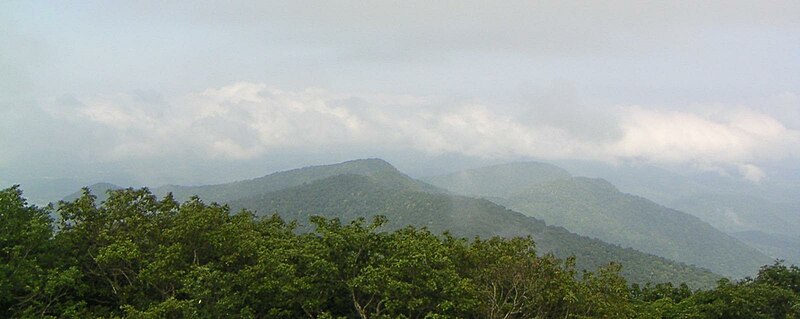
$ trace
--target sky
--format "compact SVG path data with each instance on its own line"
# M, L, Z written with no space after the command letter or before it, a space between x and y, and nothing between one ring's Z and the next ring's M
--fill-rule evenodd
M800 158L800 2L796 1L292 1L161 1L1 1L0 6L0 184L69 181L86 184L103 181L127 185L195 184L216 183L260 176L277 170L368 157L382 157L415 176L489 163L523 160L577 160L611 164L642 163L689 171L710 171L755 183L798 173Z

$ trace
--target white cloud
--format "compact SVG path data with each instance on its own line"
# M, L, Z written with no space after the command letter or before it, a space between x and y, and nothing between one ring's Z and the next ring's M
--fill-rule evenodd
M82 103L73 103L52 114L66 115L67 120L89 123L104 133L95 136L97 152L106 160L164 157L192 154L220 159L245 160L266 156L274 152L292 150L310 151L340 147L405 150L433 155L452 153L484 158L528 157L550 159L637 160L656 163L689 164L701 167L736 167L744 178L757 182L766 175L757 165L759 161L800 156L800 132L788 128L771 116L741 107L730 109L715 107L695 112L659 110L640 106L609 109L602 120L607 123L582 130L574 123L591 123L591 118L569 121L523 120L537 115L528 110L520 117L510 108L503 112L478 104L458 104L446 106L432 98L370 94L338 94L318 89L282 91L263 84L242 82L175 98L144 100L132 95L122 95L84 99ZM581 116L573 112L567 112L568 116ZM548 114L549 118L558 118L557 114ZM605 138L591 138L593 134Z
M743 164L739 166L739 173L746 179L755 183L759 182L767 175L760 168L754 165L750 164Z
M94 137L107 142L108 148L99 150L106 160L119 160L144 157L167 156L189 152L218 158L249 159L266 154L277 148L312 148L325 145L362 143L372 137L364 132L364 122L348 108L335 105L339 98L322 90L309 90L298 92L287 92L252 83L238 83L163 101L158 104L146 103L129 94L106 97L93 97L72 105L50 105L47 109L52 116L92 125L104 133Z
M548 125L529 126L521 123L512 116L495 113L481 105L468 105L449 110L438 112L425 113L417 118L404 121L401 129L414 147L432 154L451 153L458 153L476 157L500 158L514 156L531 156L545 158L561 158L574 156L581 152L591 152L591 148L582 141L576 139L564 128Z
M793 150L800 146L800 132L787 129L777 120L764 114L751 111L738 109L715 115L715 118L687 112L662 111L630 106L621 112L620 126L624 132L622 138L611 146L609 151L612 156L623 158L638 158L655 162L678 163L740 163L795 155Z

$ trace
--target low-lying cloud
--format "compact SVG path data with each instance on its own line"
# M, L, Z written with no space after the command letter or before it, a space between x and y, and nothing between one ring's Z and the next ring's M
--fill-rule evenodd
M651 110L636 106L624 108L620 113L620 126L624 132L623 137L614 143L609 150L609 155L620 158L639 158L655 162L680 163L690 162L705 163L740 163L794 155L791 151L791 146L799 146L798 131L789 130L777 120L765 114L739 109L724 112L713 117L703 116L695 113Z
M455 154L485 158L586 159L608 161L640 161L657 163L736 167L743 178L757 182L766 175L758 166L759 161L800 157L800 132L786 127L778 118L744 107L698 107L697 112L668 110L644 106L618 106L605 111L604 124L581 129L564 123L591 123L591 118L568 121L529 120L536 113L523 107L498 110L489 105L439 101L434 98L369 94L341 94L319 89L284 91L263 84L242 82L176 97L164 97L144 92L116 95L51 101L44 109L52 116L72 125L90 126L95 134L82 137L101 161L117 161L189 155L234 161L255 159L279 152L298 150L307 151L332 147L404 150L432 155ZM569 111L570 116L581 116ZM595 116L597 111L584 116Z

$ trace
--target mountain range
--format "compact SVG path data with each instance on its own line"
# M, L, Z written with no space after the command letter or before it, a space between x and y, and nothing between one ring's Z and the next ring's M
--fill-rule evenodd
M623 265L623 275L632 282L686 282L695 287L711 287L720 276L708 270L573 233L562 227L550 226L541 220L504 207L490 200L452 194L441 188L410 178L385 161L377 159L365 159L330 165L309 167L276 173L250 180L231 183L196 187L169 186L153 189L158 194L173 193L176 199L184 200L196 195L208 202L214 201L227 204L234 210L247 209L263 216L277 214L288 220L295 220L305 226L310 216L319 215L347 220L383 215L389 219L388 230L410 225L427 228L439 233L448 232L458 237L529 236L536 242L538 251L542 253L552 253L560 257L575 256L579 268L591 270L614 261ZM553 176L546 178L556 180L564 175L553 169ZM523 183L526 178L520 177L518 183ZM108 185L101 185L107 189L114 189Z
M758 249L776 259L783 259L791 263L800 264L800 245L786 243L800 243L800 174L771 174L767 171L768 177L757 182L744 180L728 174L713 172L689 174L650 165L635 165L629 164L613 165L581 161L566 161L557 163L577 175L597 177L608 180L624 192L644 197L662 205L694 215L723 231Z
M550 224L564 227L572 232L682 262L698 265L727 276L742 277L751 275L760 267L773 259L692 215L659 205L645 198L623 193L606 180L593 178L573 177L566 171L550 164L527 162L499 165L463 171L451 174L426 178L429 183L461 194L484 197L521 213L541 219ZM500 190L493 185L507 181L506 188Z

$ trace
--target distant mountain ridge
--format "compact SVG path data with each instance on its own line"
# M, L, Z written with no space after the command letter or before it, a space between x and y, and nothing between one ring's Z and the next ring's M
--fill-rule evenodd
M800 241L800 176L776 176L768 174L765 180L755 183L736 176L721 175L717 173L691 174L679 173L651 165L610 165L599 163L565 161L558 164L572 172L580 175L602 177L611 181L624 192L639 195L661 204L696 216L725 232L758 249L774 258L800 263L797 257L800 246L786 247L786 236L790 236L792 241ZM763 234L756 236L739 236L747 234Z
M296 187L227 202L233 210L246 209L252 210L261 215L277 214L288 220L296 220L306 224L309 217L316 215L347 220L384 214L389 220L388 229L394 229L410 225L427 228L435 232L448 232L462 237L521 236L532 236L540 252L551 252L563 258L573 255L577 256L578 266L584 269L595 269L610 262L623 263L623 275L633 282L643 283L648 282L685 281L696 287L713 285L718 276L708 271L630 249L626 249L597 240L573 234L560 227L547 226L544 222L507 209L487 200L407 189L398 189L384 184L382 180L365 176L346 174L331 177Z
M437 186L464 194L484 196L507 207L534 217L543 219L547 223L560 226L577 233L675 260L708 268L718 273L739 278L752 275L763 265L771 262L772 258L718 230L694 216L661 206L644 198L622 193L607 180L576 177L566 174L536 176L542 172L556 171L553 165L532 162L526 165L519 164L499 165L424 179ZM511 176L531 177L530 183L514 182L516 189L506 189L501 192L495 191L492 187Z
M390 164L382 159L371 158L347 161L342 163L307 167L278 172L254 179L222 184L199 186L189 186L167 185L154 189L154 193L161 196L172 193L178 201L184 201L195 195L208 202L223 202L301 185L321 179L344 174L352 174L368 176L377 176L384 175L398 187L405 186L432 192L439 192L443 191L430 185L416 181L407 177Z
M770 233L766 233L761 231L743 231L741 232L733 232L731 235L750 245L759 249L771 256L782 256L777 259L783 259L787 262L796 265L800 265L800 237Z
M676 207L684 209L711 223L728 232L759 231L785 235L793 235L799 239L797 231L800 227L800 203L774 203L755 196L736 194L696 194L698 195L687 196L673 202ZM792 215L788 212L797 212Z
M536 185L573 177L569 172L554 165L535 162L514 162L516 163L502 164L476 169L466 170L451 174L423 178L422 180L433 185L446 185L445 189L455 193L470 196L495 197L508 197L522 189Z
M720 276L709 271L630 249L626 249L597 240L573 234L560 227L547 226L544 222L510 210L486 200L450 195L442 189L410 178L386 162L378 159L368 159L321 166L315 166L276 173L250 180L225 184L195 187L172 186L159 188L161 195L173 190L178 201L196 195L206 202L228 203L234 209L248 208L265 215L278 213L288 219L295 219L304 224L311 215L322 215L347 219L372 216L379 214L388 216L391 228L408 225L423 226L438 232L447 231L460 236L533 236L541 252L551 252L561 257L576 255L580 267L593 268L614 261L624 265L623 274L633 282L686 282L695 287L711 287ZM557 170L553 170L553 176L563 175Z

